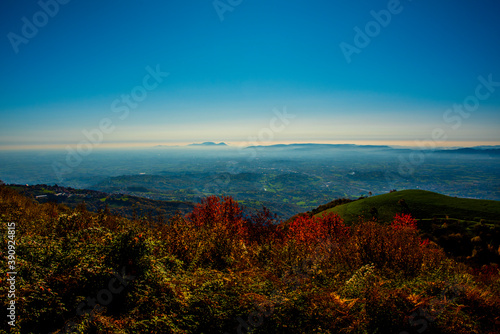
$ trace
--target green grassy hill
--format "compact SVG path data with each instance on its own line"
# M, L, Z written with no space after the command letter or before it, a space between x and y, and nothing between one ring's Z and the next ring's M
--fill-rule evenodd
M500 201L469 199L451 197L428 191L420 190L404 190L371 197L340 205L316 214L321 215L327 212L333 212L337 213L349 224L357 221L359 216L363 216L367 218L373 217L376 208L379 221L390 221L395 214L403 212L411 213L416 219L434 218L442 218L446 217L463 220L474 221L486 220L491 221L500 222Z

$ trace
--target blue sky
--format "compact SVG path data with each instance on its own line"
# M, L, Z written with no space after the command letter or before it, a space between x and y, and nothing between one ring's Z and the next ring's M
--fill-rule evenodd
M500 85L479 88L483 98L470 112L447 111L455 104L462 105L468 97L474 97L481 80L500 82L500 3L494 0L468 1L463 0L445 1L416 0L394 1L307 1L222 0L217 2L219 14L212 0L122 1L118 4L108 1L42 0L54 13L47 15L38 1L8 1L0 3L0 92L0 148L71 146L88 139L83 132L98 131L100 122L111 121L101 139L104 145L169 144L205 141L248 142L255 139L260 142L361 142L407 144L419 140L433 140L432 132L440 128L447 134L443 145L500 144ZM135 90L146 93L125 115L116 109L125 105L120 99ZM294 117L277 131L269 132L277 111L284 111ZM146 81L153 89L141 90L145 77L151 75L147 68L170 74L156 83L152 77ZM368 45L356 44L356 28L371 28ZM341 48L341 42L356 47L358 52L346 57ZM373 13L390 13L390 22L376 23ZM26 22L38 25L36 34L25 27Z

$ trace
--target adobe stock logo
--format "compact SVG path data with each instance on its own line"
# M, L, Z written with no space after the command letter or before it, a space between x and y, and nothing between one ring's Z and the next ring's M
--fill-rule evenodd
M225 1L219 0L214 0L213 3L214 8L217 13L221 22L224 21L224 14L227 12L233 12L235 8L236 7L240 5L243 1L244 0L223 0Z
M415 140L416 148L412 150L406 157L402 154L398 156L399 164L396 174L388 170L385 172L385 178L389 185L389 189L395 189L402 179L411 176L416 172L418 167L424 164L427 156L436 150L440 144L439 143L447 141L450 133L457 130L462 126L463 120L468 119L480 108L482 102L490 98L500 87L500 81L493 81L493 73L486 76L480 75L477 79L479 83L477 84L473 94L466 96L461 103L456 103L444 111L442 118L446 125L432 129L427 140Z
M365 24L364 30L357 26L353 28L354 32L356 33L353 40L353 45L342 41L339 46L348 64L352 63L352 54L360 54L362 50L369 46L373 38L377 37L381 33L382 29L387 27L391 23L393 16L400 14L404 8L400 1L401 0L389 0L387 4L387 9L383 9L377 12L374 10L369 11L373 19ZM413 0L406 0L410 2Z
M59 13L60 5L64 5L70 2L72 0L47 0L45 1L41 0L37 3L41 9L35 13L34 13L30 21L26 16L21 18L23 25L21 28L21 35L11 32L6 35L16 55L19 51L19 46L22 44L28 44L31 39L37 36L40 27L41 29L48 24L50 18L54 18Z
M147 73L142 80L142 84L137 85L131 89L129 94L123 94L118 98L112 101L110 107L115 119L109 116L102 118L95 127L89 130L84 128L81 133L86 138L79 142L74 149L69 145L66 146L67 153L65 157L64 163L54 161L52 165L53 170L60 184L64 182L63 176L70 173L82 163L85 157L92 153L93 150L104 142L105 135L111 134L116 128L115 124L120 123L128 118L131 110L138 108L139 104L147 98L149 93L156 89L170 73L161 71L159 63L155 69L148 65L145 69Z

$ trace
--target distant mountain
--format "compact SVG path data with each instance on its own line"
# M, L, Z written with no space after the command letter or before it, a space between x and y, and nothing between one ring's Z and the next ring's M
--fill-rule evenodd
M195 143L187 145L189 146L229 146L226 143L222 142L218 143L210 142L204 142L202 143Z
M437 153L458 154L481 154L496 155L500 155L500 148L493 147L489 148L485 147L473 147L471 148L462 148L443 150L438 150L434 152Z
M500 149L500 145L485 145L481 146L477 146L474 147L472 148L482 150L487 149Z
M386 151L411 152L417 148L394 147L383 145L367 145L345 144L327 144L305 143L295 143L291 144L278 144L265 146L265 145L248 146L247 149L272 150L292 150L296 151L301 150L315 150L332 149L356 151L358 150L367 151ZM430 152L434 153L457 154L466 154L470 155L475 154L483 154L499 156L500 154L500 146L476 146L478 147L466 148L460 148L438 149Z
M345 144L328 144L306 143L295 143L291 144L279 144L264 146L266 145L262 145L250 146L246 148L263 149L280 149L284 148L293 149L329 149L333 148L342 149L387 149L391 150L394 149L388 146L380 145L367 145Z

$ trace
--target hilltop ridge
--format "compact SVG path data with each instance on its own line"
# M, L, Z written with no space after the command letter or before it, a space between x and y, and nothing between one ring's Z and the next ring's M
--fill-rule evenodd
M202 143L194 143L187 145L190 146L229 146L226 143L222 142L218 143L212 142L204 142Z
M414 189L409 189L365 198L349 203L342 204L315 214L320 215L330 212L338 213L348 224L354 222L359 216L372 217L375 207L377 216L380 220L387 221L397 213L404 211L411 214L417 219L434 218L442 218L446 217L458 219L474 221L489 220L500 222L500 201L462 198L448 196L429 191Z
M7 186L16 190L21 194L34 199L41 204L50 202L59 204L63 204L73 208L84 202L86 207L90 211L97 212L101 210L108 210L112 214L120 215L130 219L136 217L150 217L156 219L168 219L177 213L186 214L194 207L194 203L186 201L173 201L157 200L141 196L134 196L130 194L136 191L142 191L147 189L131 186L127 187L124 192L112 194L100 191L85 189L77 189L55 185L53 186L44 184L34 185L22 185L15 184Z

